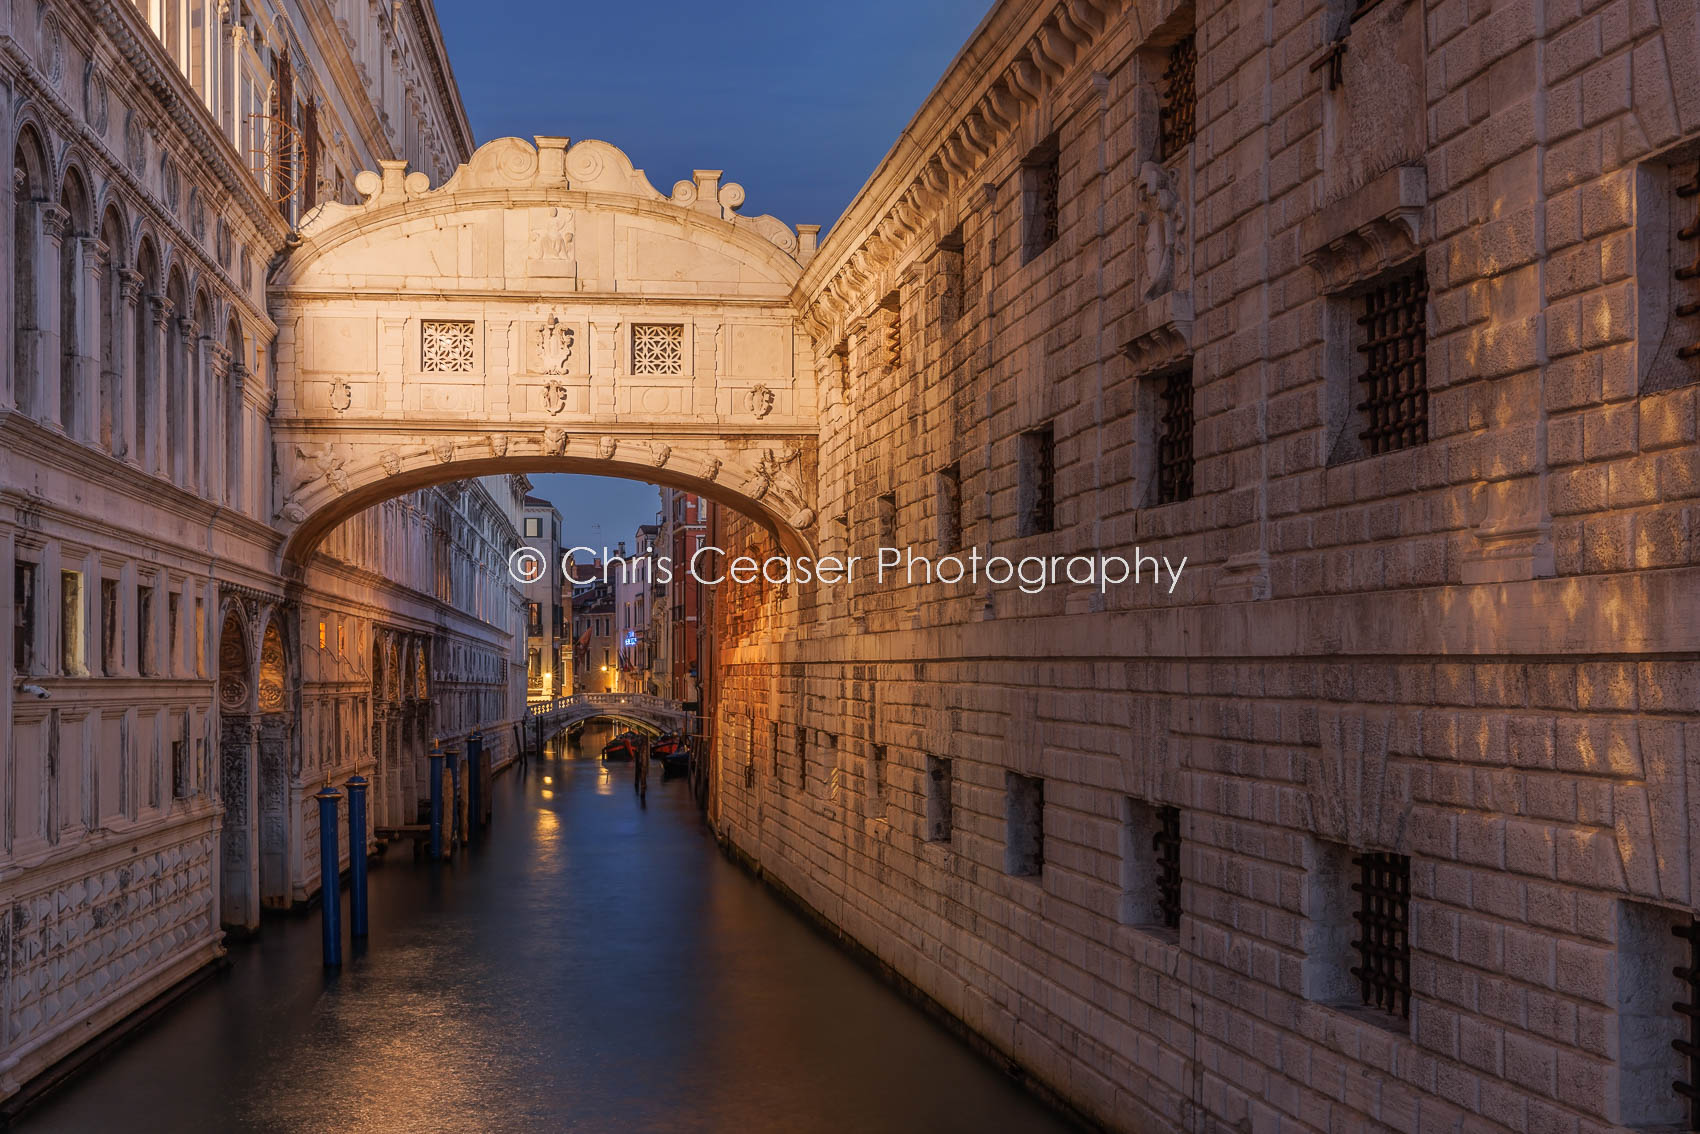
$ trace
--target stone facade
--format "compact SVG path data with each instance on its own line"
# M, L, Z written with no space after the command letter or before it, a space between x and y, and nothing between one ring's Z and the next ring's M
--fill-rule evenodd
M35 1076L219 956L225 929L257 928L261 907L300 903L318 888L316 788L359 771L374 779L374 823L412 822L429 735L515 719L524 707L506 558L517 538L517 499L507 478L422 488L347 519L287 577L279 570L271 427L276 327L265 300L266 272L296 222L327 200L353 198L352 172L395 157L444 174L468 154L471 140L428 3L377 8L361 3L31 3L0 3L0 130L15 161L0 193L6 227L0 301L0 621L9 629L0 675L0 1107ZM495 730L499 760L511 751L505 727Z
M1695 172L1700 153L1700 9L1670 0L1606 3L1020 0L998 4L804 273L796 295L822 374L818 548L1049 555L1133 550L1188 559L1177 588L881 585L718 592L717 825L761 870L1059 1097L1115 1130L1601 1130L1681 1122L1685 985L1673 976L1696 905L1691 772L1698 750L1695 341ZM1370 952L1395 980L1366 989L1353 972L1395 922ZM1365 881L1387 926L1360 928ZM733 520L729 543L761 536Z

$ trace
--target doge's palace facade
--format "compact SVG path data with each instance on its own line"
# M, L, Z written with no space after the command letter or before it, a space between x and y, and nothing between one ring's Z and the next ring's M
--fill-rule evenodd
M512 718L523 704L505 559L515 542L523 480L495 477L415 490L349 519L289 581L279 577L269 414L277 396L265 276L298 221L322 202L351 199L354 172L400 158L440 179L471 153L471 137L428 0L386 5L357 0L73 2L9 0L0 5L0 128L14 158L0 198L7 225L0 294L0 618L11 631L0 657L0 1100L218 955L223 929L255 929L261 907L302 901L317 873L315 789L359 771L374 779L374 822L400 816L421 790L428 734Z

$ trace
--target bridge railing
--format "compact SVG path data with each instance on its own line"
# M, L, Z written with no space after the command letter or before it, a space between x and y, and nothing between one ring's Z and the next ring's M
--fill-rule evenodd
M544 717L573 707L596 707L600 708L623 707L649 710L653 712L682 715L684 711L679 703L652 694L634 693L580 693L574 695L559 697L546 701L534 701L527 705L527 716L531 718Z

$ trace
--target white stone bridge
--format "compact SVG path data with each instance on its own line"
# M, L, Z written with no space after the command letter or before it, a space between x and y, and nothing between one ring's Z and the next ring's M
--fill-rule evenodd
M527 711L528 728L541 730L541 735L546 737L577 724L596 718L608 719L656 732L685 732L694 716L677 702L649 694L599 693L582 693L531 704Z

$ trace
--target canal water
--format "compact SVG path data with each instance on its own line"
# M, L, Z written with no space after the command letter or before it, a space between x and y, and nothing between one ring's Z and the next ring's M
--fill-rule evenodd
M473 851L439 867L411 861L406 846L393 847L371 874L370 944L335 976L321 969L318 916L269 919L258 941L231 947L231 964L98 1064L22 1116L14 1128L29 1134L142 1131L504 1132L508 1131L1061 1132L1068 1126L822 937L719 853L681 778L664 782L654 768L646 808L633 795L630 765L602 765L599 736L586 736L580 756L566 750L496 780L493 829Z

